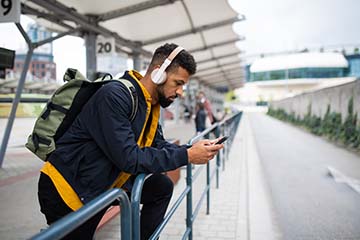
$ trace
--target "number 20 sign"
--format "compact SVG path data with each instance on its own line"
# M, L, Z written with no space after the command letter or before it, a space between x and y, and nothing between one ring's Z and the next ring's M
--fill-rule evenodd
M103 36L99 35L97 38L96 47L96 51L97 55L104 55L111 54L115 52L115 39L113 38L104 38Z
M20 0L0 0L0 22L14 22L19 23L20 21Z

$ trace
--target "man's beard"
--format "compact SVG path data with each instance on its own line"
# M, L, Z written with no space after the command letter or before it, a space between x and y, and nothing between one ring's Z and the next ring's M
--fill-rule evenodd
M166 98L163 92L163 90L160 86L158 89L158 91L159 103L161 107L165 108L169 106L169 105L173 103L173 99L172 101L170 98ZM177 96L173 96L175 97L171 97L173 98L177 98Z

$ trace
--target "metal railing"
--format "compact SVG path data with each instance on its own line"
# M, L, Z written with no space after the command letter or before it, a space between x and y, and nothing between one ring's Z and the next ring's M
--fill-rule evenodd
M121 211L121 240L128 240L132 239L136 240L140 239L140 202L143 185L146 180L152 174L139 174L136 178L133 187L131 197L131 204L126 193L121 189L116 188L108 190L91 201L78 210L69 214L63 218L52 224L46 229L30 238L32 240L55 240L60 239L68 234L84 223L96 214L118 199L120 203ZM186 175L186 187L169 210L160 224L150 238L152 240L157 239L181 203L186 198L186 229L183 235L182 239L187 239L192 240L193 228L193 223L201 207L202 203L206 196L207 201L206 210L206 214L210 214L210 186L212 178L216 175L216 188L219 188L219 169L223 164L223 170L235 134L241 118L242 111L218 123L214 124L190 140L188 144L192 144L206 137L207 139L212 132L217 137L223 134L230 137L225 143L225 148L216 156L216 166L213 172L210 174L210 164L206 164L206 186L201 195L200 199L197 203L193 212L192 198L193 184L205 166L200 166L194 174L192 174L192 164L186 166L187 177Z
M228 154L231 146L243 112L240 112L224 120L211 126L198 135L192 138L189 142L190 145L204 138L209 138L209 136L212 132L217 138L221 135L229 136L229 139L224 143L225 145L224 149L216 156L216 166L213 172L210 173L210 164L206 164L206 185L196 206L193 212L193 197L192 199L193 183L204 168L204 166L200 166L194 174L192 174L192 165L188 164L186 168L186 186L179 196L168 211L163 220L154 232L149 239L153 240L157 239L185 197L186 197L186 229L183 235L182 239L187 239L192 240L193 228L193 223L201 207L202 203L206 196L207 203L206 208L206 214L210 214L210 186L212 178L216 175L216 188L219 188L219 171L222 163L224 171L225 159L228 159ZM143 184L150 175L140 174L136 178L132 191L131 197L133 237L134 240L140 239L140 201Z
M131 212L130 202L128 197L126 193L121 189L115 188L107 191L97 197L82 207L78 210L69 214L68 215L52 224L46 229L42 231L29 239L34 240L55 240L60 239L68 234L84 223L96 214L108 206L116 200L120 200L119 201L121 208L121 240L128 240L132 239L131 234L132 229Z

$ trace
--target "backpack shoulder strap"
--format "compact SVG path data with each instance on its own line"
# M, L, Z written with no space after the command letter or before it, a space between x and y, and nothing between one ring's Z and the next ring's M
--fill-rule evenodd
M133 84L129 80L125 79L116 79L119 81L123 83L129 91L132 101L132 109L130 117L130 118L131 123L134 119L136 115L138 108L138 96L135 88Z
M63 81L66 82L68 82L74 79L85 80L87 79L76 69L70 68L68 68L65 73L63 77Z

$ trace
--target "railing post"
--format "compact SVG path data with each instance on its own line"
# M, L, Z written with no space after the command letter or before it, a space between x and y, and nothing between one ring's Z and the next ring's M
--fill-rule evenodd
M187 194L186 205L187 206L186 213L186 224L187 228L189 231L188 239L191 240L192 240L193 233L192 230L192 167L190 163L188 163L187 166L187 170L186 183L190 190L189 191Z
M220 153L222 152L219 152L216 157L216 187L218 190L219 186L219 174L220 162L221 164L220 159ZM220 125L218 125L215 130L215 135L217 138L220 137Z
M232 137L230 137L229 141L226 141L226 146L225 150L226 154L226 160L229 160L229 149L231 146ZM231 131L232 133L231 125L232 127L232 122L234 121L231 121L228 125L226 130L226 134L230 136Z
M208 189L207 192L207 201L206 214L209 215L210 211L210 162L208 162L206 166L206 185ZM205 137L207 139L209 138L209 134L206 134Z
M121 234L120 238L125 240L127 239L131 240L132 239L131 235L132 231L132 220L130 202L126 194L121 194L119 198L119 204L121 208L121 216L120 214L121 222Z
M18 105L20 101L21 95L25 84L27 71L28 70L32 55L33 55L33 48L29 44L29 49L26 55L26 56L23 69L21 73L21 75L16 91L15 97L12 104L10 114L8 118L8 120L4 133L3 140L1 144L0 153L0 168L2 168L3 160L5 159L5 155L7 147L14 121L16 117L16 113Z
M143 185L145 181L146 175L144 174L139 174L136 178L133 187L131 195L131 201L132 221L132 239L135 240L140 240L140 206L141 196Z
M225 146L227 145L224 145L224 147L221 151L222 168L223 171L225 171ZM225 131L225 126L226 122L222 125L221 130L221 134L224 136L226 136Z

